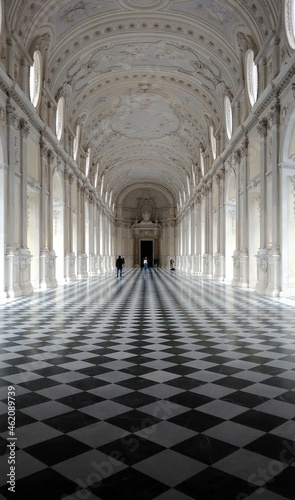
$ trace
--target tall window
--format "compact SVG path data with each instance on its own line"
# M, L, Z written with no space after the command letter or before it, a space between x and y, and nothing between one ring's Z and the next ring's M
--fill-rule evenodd
M77 125L76 130L76 135L74 139L73 148L73 157L76 162L77 159L80 145L81 126Z
M57 107L56 118L56 133L58 140L61 140L63 135L64 120L65 104L65 100L63 96L61 96L58 101Z
M210 138L211 148L214 161L216 158L216 140L214 136L213 126L211 124L210 127Z
M187 184L188 194L189 198L191 194L190 186L190 182L188 174L187 176Z
M246 54L246 79L247 89L249 100L252 107L255 103L257 99L258 91L258 76L257 67L254 61L254 53L252 49L249 49Z
M225 96L224 99L224 109L225 115L226 131L228 139L231 139L232 135L232 109L230 100L228 96Z
M200 147L200 166L202 175L203 177L205 173L204 160L204 156Z
M40 51L35 51L33 57L33 64L30 68L30 99L35 108L38 106L40 100L41 90L41 75L42 61L42 57Z
M94 187L97 188L98 180L98 174L99 168L99 164L97 164L97 165L94 181Z
M92 149L88 148L86 159L86 165L85 172L85 176L88 177L90 168L91 158L91 150Z
M285 0L285 26L287 38L290 45L292 49L295 49L295 0Z

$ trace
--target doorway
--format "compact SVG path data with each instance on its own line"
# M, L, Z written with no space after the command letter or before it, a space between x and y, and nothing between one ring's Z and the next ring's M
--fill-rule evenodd
M140 262L141 267L143 267L143 261L144 257L147 257L148 259L148 265L149 267L153 267L153 241L151 240L144 240L140 242L141 244Z

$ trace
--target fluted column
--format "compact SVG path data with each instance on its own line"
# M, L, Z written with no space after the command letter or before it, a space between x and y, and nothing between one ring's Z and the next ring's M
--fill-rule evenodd
M215 176L214 181L216 182L217 188L217 218L216 222L217 226L216 249L216 251L214 257L214 278L218 280L219 278L220 280L220 270L221 272L220 265L220 234L221 230L220 225L220 196L221 198L220 189L220 175L219 173Z
M208 249L208 265L209 263L208 272L208 277L213 277L213 191L212 193L213 187L213 183L212 179L211 179L208 184L209 191L208 194L208 210L209 228Z
M75 266L75 262L76 258L75 254L73 250L73 228L72 197L71 192L73 183L75 179L74 176L66 166L64 175L65 183L65 204L64 227L64 237L65 267L65 281L73 281L76 279Z
M85 240L86 236L85 231L85 199L88 195L88 191L81 180L78 185L78 229L77 233L78 241L78 254L77 258L78 266L78 278L84 278L88 276L87 267L87 256L85 253Z
M219 236L219 242L220 264L220 279L223 280L225 279L225 243L226 239L225 228L225 167L223 167L219 173L219 192L220 190L219 199L219 210L220 214L219 219L220 223Z
M202 213L201 200L201 196L198 195L196 198L196 223L195 227L196 235L195 243L196 247L196 255L195 259L196 263L196 270L198 275L202 275L202 241L203 237L202 230Z
M240 224L240 214L241 210L240 205L240 170L241 152L240 150L236 150L233 155L234 164L235 168L236 176L236 248L234 252L233 259L233 264L234 268L232 284L234 286L238 286L240 279L240 268L241 264L240 259L240 235L241 231Z
M33 287L31 281L31 253L27 245L28 218L27 201L27 137L30 131L28 124L25 120L21 119L20 122L20 170L21 174L20 185L21 195L20 204L21 208L19 217L20 217L20 270L20 285L23 295L29 295L33 293Z
M241 153L240 174L239 181L240 185L239 190L240 195L239 198L240 202L239 205L240 207L238 224L240 228L240 267L239 286L244 287L249 287L249 255L248 248L249 244L248 239L248 193L247 189L248 183L248 138L246 137L241 146Z
M257 280L255 288L256 294L265 295L268 282L268 260L267 237L266 224L267 226L267 204L266 181L267 159L267 146L268 124L267 118L262 118L259 122L257 129L260 136L260 246L257 253Z
M56 254L54 249L53 236L54 227L53 210L54 199L53 184L53 180L54 170L56 166L57 158L53 151L48 150L48 183L49 187L48 208L48 243L49 251L48 255L49 261L49 269L50 287L57 287L56 270Z
M211 211L212 207L211 206L211 201L210 186L209 184L204 187L203 193L205 196L204 203L205 201L204 210L205 221L204 228L204 244L203 267L203 276L207 278L212 276L212 253L210 256L211 242Z
M88 230L89 246L88 244L89 252L88 256L89 262L88 271L91 276L95 273L94 251L94 249L95 229L94 224L94 200L92 194L89 194L88 198L89 210Z
M272 247L268 249L270 273L269 271L269 282L266 291L267 295L276 296L280 296L281 286L281 245L280 216L281 212L280 187L281 175L280 177L278 164L279 158L280 136L280 103L278 98L271 110L269 118L269 123L271 130L271 157L272 179L272 240L268 245Z
M4 259L5 251L5 241L6 221L4 215L6 212L6 180L8 173L8 165L4 163L3 158L1 158L0 167L0 213L3 214L0 218L0 272L0 299L6 298L6 289L5 291L6 283L5 276L6 272L5 268L7 264ZM0 125L2 130L1 121L1 113L0 116Z
M19 162L15 145L19 139L19 134L18 130L19 126L19 120L15 108L8 99L6 108L7 126L7 148L8 168L7 172L6 205L7 220L6 235L5 257L6 279L5 287L7 292L7 296L13 298L21 295L21 289L19 285L19 247L16 241L16 230L18 229L16 225L16 210L15 187L15 179L18 172Z

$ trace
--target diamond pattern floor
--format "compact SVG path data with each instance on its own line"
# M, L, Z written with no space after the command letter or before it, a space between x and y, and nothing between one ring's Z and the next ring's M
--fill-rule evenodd
M294 480L295 454L295 309L281 300L255 297L252 292L162 269L144 271L126 268L121 279L110 273L24 298L7 301L0 305L1 345L0 372L0 495L0 499L61 500L295 500ZM13 385L16 391L16 493L9 492L7 483L8 459L7 387Z

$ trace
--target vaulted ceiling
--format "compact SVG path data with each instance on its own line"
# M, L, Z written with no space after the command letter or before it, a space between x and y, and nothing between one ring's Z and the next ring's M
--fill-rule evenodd
M99 164L99 176L104 175L105 184L116 200L127 189L144 185L160 190L176 201L180 189L186 189L188 179L192 178L192 166L198 164L200 147L204 150L210 147L208 129L211 124L215 134L224 126L224 96L228 95L232 101L239 93L244 83L244 67L239 42L239 36L251 37L257 53L269 34L276 29L282 6L281 0L60 0L11 0L7 20L11 30L18 36L23 46L32 55L38 36L48 34L48 47L44 78L45 90L56 99L61 91L66 97L66 123L72 133L76 134L77 124L81 125L81 145L86 150L90 146L92 163Z

